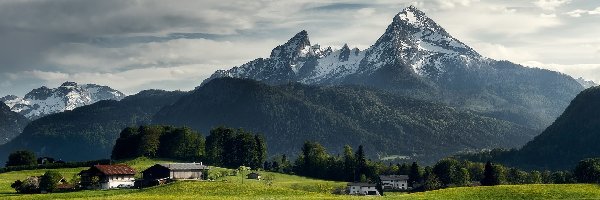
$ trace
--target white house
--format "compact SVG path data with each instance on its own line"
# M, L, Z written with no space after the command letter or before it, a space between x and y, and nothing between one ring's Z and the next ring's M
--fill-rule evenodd
M406 175L380 175L380 181L381 179L383 189L400 190L407 190L408 188L408 176Z
M81 185L86 188L91 189L101 189L124 188L129 188L134 186L135 179L134 178L136 171L127 165L123 165L96 165L86 170L81 171L79 174L81 177Z
M376 184L362 183L348 183L347 186L348 186L348 190L350 195L380 195L379 191L376 188Z

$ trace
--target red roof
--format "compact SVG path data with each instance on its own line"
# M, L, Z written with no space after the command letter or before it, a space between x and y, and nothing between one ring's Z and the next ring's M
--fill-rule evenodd
M98 169L100 172L106 175L135 175L136 173L136 171L127 165L122 164L118 164L116 165L95 165L94 168Z

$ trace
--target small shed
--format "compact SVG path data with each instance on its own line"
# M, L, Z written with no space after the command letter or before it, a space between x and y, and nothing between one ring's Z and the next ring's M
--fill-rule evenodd
M252 172L248 174L247 177L249 179L254 179L259 180L261 179L261 175L259 173L255 172Z
M165 163L161 164L156 164L142 172L143 179L147 181L151 180L170 179L176 180L179 179L195 179L200 180L205 179L206 172L209 170L209 167L204 165L201 163Z

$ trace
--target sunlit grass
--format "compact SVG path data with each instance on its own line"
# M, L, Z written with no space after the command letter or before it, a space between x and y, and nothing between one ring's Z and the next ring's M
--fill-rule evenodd
M27 170L0 174L0 199L483 199L487 200L498 199L600 199L600 186L587 184L553 185L528 185L481 187L452 188L435 191L408 194L404 193L385 193L385 197L362 197L331 194L333 190L345 186L344 182L327 181L291 175L267 172L261 172L262 177L270 176L274 179L270 185L266 181L243 179L241 174L220 178L214 181L181 181L166 185L140 189L96 190L91 190L63 193L41 194L28 195L24 194L18 194L10 187L11 183L18 179L23 179L28 176L41 175L47 170ZM157 163L172 162L172 161L140 158L123 162L140 171ZM62 174L68 179L85 168L57 169ZM220 170L227 170L222 168L213 168Z

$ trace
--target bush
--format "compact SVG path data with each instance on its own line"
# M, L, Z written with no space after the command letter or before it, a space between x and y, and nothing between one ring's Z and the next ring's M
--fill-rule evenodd
M55 171L47 171L41 178L39 186L41 191L52 192L54 192L56 190L59 183L63 178L63 177L59 172Z
M17 193L31 194L38 193L39 193L40 189L39 188L39 178L34 176L30 177L29 177L23 181L18 180L11 184L11 187L15 189Z

